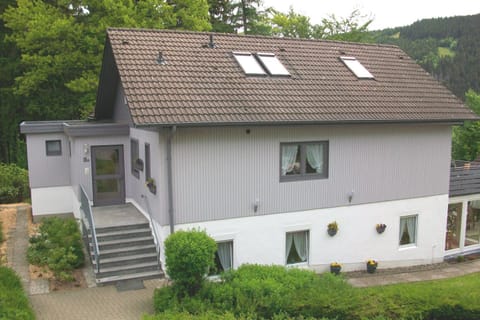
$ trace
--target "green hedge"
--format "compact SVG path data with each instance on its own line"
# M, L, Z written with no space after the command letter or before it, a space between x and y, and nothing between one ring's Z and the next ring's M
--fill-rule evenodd
M12 319L23 320L35 319L34 314L29 304L28 300L22 287L21 281L14 271L6 267L0 266L0 320L8 320Z
M43 219L39 229L39 234L30 238L30 245L27 252L28 261L32 264L42 266L47 266L53 271L55 276L61 280L72 280L72 271L77 268L83 265L84 261L84 255L82 245L81 236L78 225L75 219L62 219L55 217Z
M283 319L301 319L316 318L343 319L348 317L360 303L359 296L342 278L327 274L319 276L312 272L298 269L290 269L280 266L243 265L236 270L225 273L220 283L210 282L205 284L196 296L178 299L173 289L169 287L156 290L154 297L155 312L162 314L169 311L184 312L201 316L209 312L216 312L222 314L232 313L237 318ZM348 303L337 303L346 299L348 299Z
M184 319L199 319L229 317L240 319L321 319L386 320L391 319L432 320L463 319L467 320L480 319L480 295L478 291L480 284L480 278L478 274L438 281L404 284L366 288L352 288L342 276L335 276L329 273L318 275L310 271L276 266L242 265L239 269L225 273L219 282L207 282L195 296L179 298L172 287L157 289L154 294L154 304L157 315L149 319Z
M13 164L8 164L0 163L0 203L13 203L25 201L30 198L29 189L28 175L28 171Z

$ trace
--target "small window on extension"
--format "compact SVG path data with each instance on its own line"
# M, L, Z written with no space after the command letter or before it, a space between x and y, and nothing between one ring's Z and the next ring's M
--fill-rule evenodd
M233 55L237 62L240 66L246 75L266 75L265 71L263 69L259 63L255 58L250 52L233 52Z
M360 79L374 79L374 77L358 60L354 57L341 56L340 58L343 62L356 77Z
M290 76L289 72L278 59L274 53L257 53L256 55L259 60L263 66L268 72L270 75L275 76Z
M58 156L62 155L61 140L47 140L46 143L46 155L49 156Z

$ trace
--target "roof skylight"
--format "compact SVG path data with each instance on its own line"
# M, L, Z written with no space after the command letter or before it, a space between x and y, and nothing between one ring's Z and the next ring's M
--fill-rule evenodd
M357 78L362 79L374 79L374 77L358 60L354 57L341 56L340 58L349 69L349 70L357 76Z
M255 58L250 52L233 52L233 55L245 74L250 75L266 75L266 73L259 63Z
M270 75L279 76L289 76L290 74L288 70L287 70L273 53L257 53L256 55L265 69L267 70Z

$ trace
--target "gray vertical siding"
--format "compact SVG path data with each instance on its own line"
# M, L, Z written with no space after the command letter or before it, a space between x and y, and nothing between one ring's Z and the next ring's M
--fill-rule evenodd
M127 197L132 199L146 211L150 211L154 218L162 225L167 225L169 222L168 218L167 187L166 151L165 134L160 134L158 130L151 130L130 128L130 137L139 140L139 158L145 162L145 143L150 144L151 172L151 176L155 181L157 186L157 190L156 194L151 193L146 186L146 170L140 171L139 178L133 176L130 169L126 170L127 193ZM130 157L128 156L126 161L130 163ZM131 168L129 163L128 168Z
M119 84L116 91L115 103L114 105L113 114L112 118L114 122L119 123L125 123L132 124L131 116L128 108L125 102L125 98L124 94L123 87Z
M62 133L46 133L44 134L27 134L27 153L29 173L30 187L33 188L63 186L70 186L70 162L68 138ZM61 140L62 154L59 156L46 156L46 140Z
M366 203L443 194L448 194L451 131L449 126L439 125L355 125L345 126L254 127L250 127L250 134L246 133L246 127L212 128L179 128L174 138L173 153L174 198L176 223L182 223L277 213L348 205L348 193L354 192L352 204ZM281 142L305 141L316 141L329 140L329 179L285 182L279 182L279 159ZM253 205L257 198L259 202L259 210L254 214Z

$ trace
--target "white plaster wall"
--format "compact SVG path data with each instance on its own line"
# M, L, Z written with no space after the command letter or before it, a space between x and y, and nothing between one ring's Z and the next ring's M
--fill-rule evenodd
M441 262L444 256L445 216L448 204L448 195L440 195L420 198L324 209L293 212L279 214L176 225L174 230L197 228L205 229L216 241L232 239L234 243L234 267L247 263L272 264L285 265L285 233L298 230L309 230L310 235L309 260L308 266L317 271L325 271L331 262L336 261L342 264L344 271L364 269L367 259L379 260L379 268L384 268ZM415 246L399 247L399 232L400 216L418 214L417 242ZM330 237L327 233L327 224L336 220L340 228L336 236ZM377 234L375 227L376 223L384 223L388 226L384 234ZM163 226L162 231L163 240L169 233L168 226Z
M71 186L64 186L60 187L38 188L31 188L32 214L35 216L47 215L52 214L63 214L75 212L73 208L75 202L73 200L74 196L73 191Z

